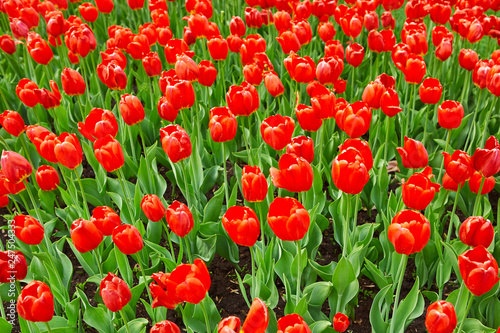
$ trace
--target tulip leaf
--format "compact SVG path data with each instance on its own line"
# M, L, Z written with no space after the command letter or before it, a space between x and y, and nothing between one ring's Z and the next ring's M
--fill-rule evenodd
M425 306L425 303L422 295L419 290L419 278L417 277L413 287L406 297L401 301L400 305L397 310L396 317L392 319L393 325L395 325L395 332L403 332L409 323L408 322L409 319L418 317L422 314Z
M331 332L335 332L331 326L332 326L331 322L330 321L322 320L323 321L318 321L313 323L309 326L312 332L313 333L324 333L326 332L330 333Z
M325 281L331 281L333 276L333 274L337 265L337 263L333 261L326 265L322 266L315 261L309 259L309 263L312 268L315 272L317 274Z
M120 251L116 246L115 248L115 252L116 260L118 264L118 268L124 281L128 284L126 285L132 286L133 284L133 276L132 271L129 264L127 256Z
M381 289L374 298L370 312L370 322L372 326L372 331L379 333L384 333L388 332L389 325L383 318L385 313L391 309L387 306L388 302L387 298L392 299L392 285L388 285Z
M492 333L496 332L496 330L485 326L478 320L474 318L466 318L464 324L462 328L462 331L468 333Z
M12 330L13 326L4 318L0 317L0 331L5 333L9 333L13 331Z
M146 327L148 323L148 320L144 318L137 318L132 320L128 321L128 325L130 330L130 333L139 333L144 332ZM118 333L126 333L127 329L125 325L119 330L118 329Z
M381 289L387 286L389 283L387 279L381 270L374 264L369 260L365 257L365 264L362 273L375 283L377 287Z
M214 194L214 195L207 204L204 209L204 215L203 222L216 222L220 221L219 217L221 213L224 196L224 183Z
M348 259L343 256L338 263L333 274L332 279L333 286L335 289L338 295L343 295L346 289L351 282L356 280L356 276L352 265Z
M303 293L307 296L309 305L316 306L321 306L326 300L330 294L333 288L333 284L331 282L321 281L322 282L317 282L309 285L304 288Z
M99 307L92 307L89 302L87 297L83 290L77 288L76 291L80 297L83 303L84 312L83 319L88 325L97 329L101 333L112 333L116 331L113 326L113 322L109 316L108 312L104 310L106 308L102 305Z

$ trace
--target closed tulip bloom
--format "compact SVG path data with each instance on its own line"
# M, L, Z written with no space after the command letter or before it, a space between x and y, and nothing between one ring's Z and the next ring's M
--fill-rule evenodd
M100 286L100 291L99 293L102 298L105 305L110 311L115 312L122 310L130 301L132 296L131 291L127 284L121 279L113 273L109 272L107 276L101 281Z
M198 80L199 72L199 68L197 64L190 57L185 54L177 57L177 60L175 64L175 71L177 76L182 80L186 80L192 82Z
M227 104L231 111L235 116L248 116L254 112L259 108L259 96L257 91L255 87L248 82L244 81L240 86L235 85L231 85L226 95Z
M429 159L427 151L421 142L413 139L411 139L405 136L404 143L404 147L398 147L396 148L402 159L403 166L408 169L417 169L426 167L428 163Z
M260 298L255 298L252 303L251 307L243 324L241 332L245 332L262 333L266 332L269 322L269 313L266 305Z
M369 129L371 120L371 109L363 102L359 101L348 105L342 115L342 119L341 120L343 129L350 138L356 138L360 137L366 133Z
M115 137L118 132L118 124L116 119L114 115L111 111L97 108L93 108L85 119L85 123L79 122L78 124L78 128L80 132L84 137L93 142L108 135Z
M411 50L409 46L408 45L403 43L400 43L395 45L391 53L391 58L395 65L399 70L403 70L406 66L407 61L410 54L411 54Z
M407 60L404 68L402 68L403 73L405 76L405 82L412 84L417 84L421 83L424 76L426 72L426 65L424 59L419 55L414 54L410 54Z
M333 88L335 93L341 94L345 92L347 84L347 81L343 79L338 79L334 84Z
M62 96L61 95L58 87L54 80L50 80L49 83L52 91L44 88L35 90L39 103L46 109L51 109L60 106Z
M284 117L280 115L275 115L269 117L262 122L261 127L261 134L264 141L271 146L274 150L281 150L290 142L294 129L295 121L291 118L286 116Z
M336 97L332 92L328 91L323 94L319 94L311 97L311 104L314 112L317 118L324 119L329 119L334 117L335 113L335 107Z
M271 179L275 187L283 188L291 192L302 192L307 191L311 188L313 180L313 171L311 165L302 157L292 154L285 153L280 157L279 164L279 170L271 166L270 171Z
M400 105L399 97L397 93L393 88L388 88L382 95L380 99L380 104L382 112L389 117L393 117L397 114L402 111L402 108L398 105Z
M16 51L16 44L12 36L8 35L4 35L0 36L0 48L5 52L8 54L14 54Z
M180 110L187 108L190 108L194 105L195 97L194 89L190 81L184 80L172 79L166 87L165 92L165 96L175 109Z
M357 43L353 43L347 46L345 55L347 63L354 67L358 67L362 62L364 58L365 52L364 48L359 44Z
M391 52L393 49L396 43L396 37L393 31L394 30L382 30L380 33L382 36L384 44L383 51L384 52Z
M440 126L447 129L451 129L458 128L460 125L464 116L464 112L463 107L458 101L447 100L442 103L438 108L437 112L438 116L438 122Z
M170 273L164 273L161 272L157 273L153 273L152 276L153 282L149 286L152 295L153 301L151 305L153 309L157 307L163 306L169 309L173 309L179 304L183 301L176 293L175 288L169 287L168 289L167 285L169 282Z
M284 241L294 241L302 239L308 231L310 223L310 218L309 214L299 201L293 198L288 197L284 198L278 196L270 205L267 217L269 225L278 238Z
M345 55L345 53L344 48L341 42L337 40L334 40L326 42L325 49L324 48L325 57L337 56L341 59L343 60Z
M112 0L96 0L95 2L97 7L100 13L107 14L111 13L114 8L114 1Z
M158 222L166 215L166 211L164 206L159 197L153 194L154 195L145 195L141 202L141 208L148 219L154 222Z
M244 36L246 33L246 27L244 22L242 18L238 16L233 16L230 22L229 28L232 35Z
M161 118L170 122L174 122L177 117L180 110L175 108L170 102L168 98L166 96L162 96L159 100L157 104L157 107L158 113Z
M243 195L246 201L251 202L261 202L266 198L268 190L268 186L267 181L264 175L258 166L250 166L248 165L243 168L241 182L242 180L242 189Z
M180 237L184 237L193 229L194 223L193 217L191 212L188 207L184 204L178 201L174 201L167 209L166 215L166 219L168 224L171 229L176 235Z
M178 326L174 323L170 321L166 320L158 322L151 328L150 333L181 333L181 331Z
M389 11L385 11L381 16L381 22L384 29L388 28L393 30L395 27L395 20L391 12Z
M167 43L164 50L166 59L167 61L170 65L175 65L177 60L177 56L184 54L190 55L194 55L194 52L189 51L189 47L185 41L181 39L172 39L167 42Z
M235 137L237 129L237 124L236 117L232 113L227 107L215 107L210 110L210 115L209 126L210 132L212 139L216 142L224 142L232 140Z
M316 76L318 80L321 84L328 85L333 85L334 82L336 82L343 70L344 66L343 60L335 56L333 57L328 57L320 59L316 68Z
M268 91L273 97L277 97L283 94L285 90L282 82L276 72L272 71L267 71L263 73L264 81L265 86Z
M474 50L470 49L462 49L459 54L459 62L460 66L468 71L472 71L475 67L476 63L480 60L477 54Z
M435 47L438 47L440 43L441 43L443 39L448 39L452 41L453 41L454 36L452 32L448 30L445 26L437 26L432 29L432 42Z
M94 144L94 152L97 160L108 172L112 172L120 168L124 165L124 157L122 148L119 142L115 138L108 134L102 138L98 139Z
M297 314L291 314L283 317L279 319L277 323L278 327L278 333L290 333L294 332L307 333L311 333L311 331L307 324L301 316Z
M160 75L162 68L161 60L156 52L150 52L144 56L142 60L142 63L146 73L149 77L157 76Z
M484 178L484 183L482 188L481 191L481 195L483 195L487 194L492 191L494 187L496 182L494 177L493 176L486 178L483 177L480 173L476 171L469 180L469 188L472 193L474 193L478 194L482 183Z
M100 53L102 59L102 63L106 64L114 60L118 65L120 67L125 70L127 63L127 59L126 57L120 49L116 47L112 47L114 48L109 48L105 51Z
M77 219L72 223L71 228L71 238L73 243L75 247L79 252L84 253L91 251L97 248L103 240L103 236L101 232L92 222L82 219Z
M489 92L491 92L494 96L499 97L500 95L500 64L492 67L490 72L488 74L486 80L486 86Z
M400 254L411 255L409 254L420 252L427 244L430 238L430 233L431 231L429 222L425 216L419 212L411 210L402 210L394 217L391 224L388 229L388 237L390 241L394 246L396 252Z
M210 55L214 60L218 61L222 61L226 59L229 51L228 44L226 40L220 37L215 37L210 39L207 43L207 45Z
M15 152L11 151L3 151L1 158L1 167L3 172L5 176L11 183L16 184L23 182L32 172L32 167L30 163L21 155Z
M429 333L453 333L457 325L457 319L456 315L455 310L452 303L442 300L440 300L433 303L428 307L425 320L425 325Z
M354 39L355 38L360 35L361 31L362 31L363 25L361 16L354 12L349 9L346 13L340 20L340 25L344 33L348 36Z
M313 140L309 137L303 136L299 136L293 138L286 148L286 153L298 156L304 158L308 163L312 163L314 159L314 145Z
M25 131L25 124L23 119L19 113L15 111L7 110L0 114L0 123L2 126L8 133L17 137Z
M75 134L71 134L64 132L59 137L54 140L55 144L54 148L54 152L58 162L70 169L74 169L79 166L82 162L83 158L83 152L79 141Z
M300 49L301 45L299 40L297 36L294 32L290 31L286 30L288 31L284 31L280 32L279 37L276 37L276 39L279 43L282 49L283 53L288 54L292 52L297 53Z
M473 249L469 250L458 256L458 263L461 275L464 282L469 291L476 296L480 296L491 290L499 281L499 269L496 259L481 244Z
M20 317L31 322L48 322L53 318L54 312L54 303L53 296L49 287L44 282L34 280L24 287L17 299L17 311Z
M369 179L369 172L362 154L355 148L349 147L341 152L334 160L332 166L332 176L335 186L345 193L353 194L357 194L361 192Z
M30 216L26 215L16 215L12 222L12 227L15 233L16 237L23 242L29 245L38 245L42 240L44 236L44 227L37 220Z
M444 158L444 165L447 173L455 182L460 184L468 180L473 176L474 170L471 157L467 153L460 150L456 150L451 156L448 152L443 152Z
M114 228L112 234L112 238L113 242L120 251L124 254L129 255L134 254L142 250L143 246L143 240L141 235L137 228L132 225L124 224Z
M314 62L311 58L307 56L302 58L295 54L292 54L284 60L284 65L288 72L291 78L295 81L301 83L308 83L315 79L316 71L316 67Z
M4 197L8 195L9 194L17 194L26 189L26 188L25 184L21 182L22 183L15 184L11 182L6 178L4 173L3 170L0 170L0 196Z
M122 90L126 88L127 82L127 77L123 69L119 66L117 62L113 60L108 63L102 63L97 66L97 73L100 79L109 89L116 90Z
M402 180L402 195L404 204L411 209L420 210L425 210L434 197L436 192L439 192L440 185L431 182L432 174L432 168L426 167L422 173L415 173L409 177L407 181Z
M242 38L240 36L234 35L228 35L226 39L228 44L229 50L234 53L239 53L244 42Z
M482 175L487 178L493 176L500 171L500 145L498 141L494 136L490 136L490 138L486 141L484 149L477 148L472 157L472 161L475 169Z
M333 319L333 327L336 332L345 332L350 324L349 319L345 314L339 312L339 313L336 314Z
M461 225L459 231L459 236L461 241L465 244L472 247L482 246L486 248L490 245L493 240L494 236L494 230L491 222L483 217L479 216L471 216L464 221Z
M381 97L385 91L386 90L384 86L381 82L377 81L371 81L365 88L363 92L362 99L362 101L366 103L370 108L375 109L379 109L380 107L380 103Z
M9 17L10 25L9 23L12 33L13 37L19 40L25 40L29 32L29 28L27 24L21 19L17 18L13 18Z
M53 54L52 50L47 42L43 39L39 35L32 31L32 32L28 33L27 44L28 51L35 62L43 65L47 65L53 58Z
M184 159L188 158L191 154L192 150L191 141L188 135L183 128L178 125L169 125L165 127L160 129L161 138L162 146L165 152L173 163L176 163Z
M241 322L239 318L234 316L230 316L221 320L218 325L217 332L220 333L235 333L240 332Z
M22 280L26 278L27 272L27 265L26 260L24 254L20 251L14 251L11 250L7 251L0 252L0 283L10 283Z
M98 16L99 12L95 6L91 3L84 3L78 6L78 8L81 16L85 21L91 22L95 22Z
M442 94L443 88L438 79L430 78L426 78L422 83L419 88L419 95L422 102L428 104L437 104L441 98Z
M216 79L217 75L217 70L212 62L208 60L202 60L198 65L200 72L198 79L198 82L202 85L208 87L212 86Z
M37 84L26 78L21 79L16 87L16 93L20 100L28 107L32 107L36 106L39 102L38 98L35 92L38 88Z
M111 208L106 206L101 206L103 207L98 207L94 208L91 219L90 221L94 224L99 231L105 236L111 236L113 231L115 227L119 226L121 224L121 220L118 214Z
M81 95L85 94L86 85L84 80L82 76L75 70L68 68L64 68L61 74L61 79L62 87L65 93L70 96Z
M222 218L222 223L224 228L233 242L239 245L251 247L255 244L260 234L260 223L254 211L250 207L234 206L228 209Z
M314 132L318 130L321 126L323 122L322 119L317 116L317 114L312 107L303 104L299 104L295 110L298 121L301 128L306 131L310 131Z
M440 61L444 61L448 59L451 55L453 50L452 41L451 39L445 38L444 38L437 47L435 51L436 59L437 57Z
M145 116L144 108L141 102L136 96L128 94L123 94L125 95L121 95L120 100L119 107L120 113L124 121L127 125L132 126L143 121Z
M333 40L334 37L336 33L335 29L332 23L330 22L320 22L318 26L318 34L322 41L326 43L328 41Z
M487 87L487 78L489 73L494 65L494 62L490 59L485 59L487 60L482 60L477 62L475 67L474 68L472 78L474 84L481 89L483 89Z
M346 150L350 147L355 148L361 155L363 157L364 163L368 171L372 169L373 165L373 157L372 152L369 146L368 142L364 141L360 139L347 139L344 143L339 146L340 153Z
M368 46L370 50L376 53L380 53L385 50L384 49L384 40L383 35L379 32L375 30L373 30L369 32L368 37Z
M243 70L243 74L246 82L247 82L255 86L259 86L262 81L263 77L263 72L261 68L255 63L251 63L244 66Z
M41 165L36 172L36 179L37 183L41 190L46 191L51 191L57 189L60 183L60 179L58 173L54 167L47 165Z

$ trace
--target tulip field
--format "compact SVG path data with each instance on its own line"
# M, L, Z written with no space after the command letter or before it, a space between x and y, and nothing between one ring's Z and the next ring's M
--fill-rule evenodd
M334 332L417 333L500 333L499 232L500 175L500 0L69 0L0 0L0 283L0 333L183 333L330 333Z

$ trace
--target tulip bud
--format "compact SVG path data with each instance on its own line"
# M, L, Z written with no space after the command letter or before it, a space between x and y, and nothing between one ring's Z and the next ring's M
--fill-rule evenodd
M94 224L89 221L82 219L77 219L72 223L71 228L71 238L75 247L79 252L84 253L91 251L97 248L103 240L103 236L101 232Z
M143 246L143 240L141 235L137 228L132 225L124 224L114 228L112 234L112 238L113 242L120 251L124 254L129 255L134 254L142 250Z
M38 168L36 175L36 180L39 187L44 191L51 191L57 189L60 183L60 179L57 170L51 166L47 165L43 165Z
M100 293L99 293L102 298L105 305L110 311L115 312L122 310L131 300L131 291L127 284L121 279L113 273L109 272L107 276L101 281L100 286Z
M494 230L492 225L490 221L480 216L471 216L464 221L461 225L459 231L459 236L461 241L465 244L472 247L483 246L487 249L493 240L494 236Z

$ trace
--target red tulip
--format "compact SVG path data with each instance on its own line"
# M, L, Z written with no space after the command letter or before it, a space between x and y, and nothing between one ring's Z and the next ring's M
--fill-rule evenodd
M469 188L472 193L479 193L480 186L484 178L484 183L481 191L481 195L483 195L487 194L492 191L494 187L496 182L494 177L493 176L486 178L483 177L480 173L476 171L469 180Z
M254 34L252 35L248 35L244 40L240 50L241 59L243 64L245 64L253 62L254 55L257 53L262 53L266 51L266 43L265 39L258 34Z
M316 68L316 76L318 80L321 84L328 85L333 85L333 83L337 81L341 74L343 70L344 66L343 60L335 56L333 57L327 57L320 59Z
M411 139L405 136L404 143L404 147L398 147L396 148L402 159L403 166L408 169L417 169L426 167L428 163L429 159L427 151L421 142L416 140Z
M475 68L476 64L479 60L479 58L477 54L474 50L470 49L462 49L459 54L459 62L460 66L468 71L472 71Z
M316 72L316 67L314 62L311 58L307 56L302 58L295 54L290 54L284 61L284 65L288 72L292 80L302 83L308 83L315 79Z
M379 19L378 14L374 11L370 11L365 14L363 19L364 23L365 29L370 32L375 30L379 28Z
M485 219L480 216L471 216L464 221L461 225L459 231L459 236L461 241L465 244L472 247L482 246L486 248L490 245L493 240L494 236L494 230L492 225L490 221Z
M181 54L183 55L178 56L175 65L175 71L180 80L186 80L190 82L197 81L199 76L199 68L197 64L190 57L185 54Z
M354 67L358 67L362 62L364 58L365 52L364 48L359 44L357 43L353 43L347 46L345 55L347 63Z
M384 39L381 33L375 30L373 30L369 32L368 37L368 46L370 50L376 53L380 53L385 50Z
M161 60L156 52L150 52L146 54L145 54L142 59L142 63L146 73L149 77L157 76L160 75L162 68Z
M145 23L144 25L140 25L139 28L139 33L145 35L148 39L150 47L157 43L158 38L158 36L157 29L158 29L154 23ZM171 39L171 36L167 38L167 40ZM170 29L166 27L167 31ZM164 46L167 43L163 43ZM156 3L160 3L162 2L158 2ZM167 34L168 36L168 31Z
M75 70L68 68L64 68L61 74L61 80L63 89L66 94L70 96L81 95L85 94L86 85L84 80L82 76Z
M261 68L255 63L251 63L244 66L243 70L243 74L246 82L247 82L255 86L259 86L262 81L263 77L263 72Z
M27 265L26 260L24 254L20 251L14 251L10 250L8 251L0 252L0 283L11 283L25 279L27 275Z
M165 127L160 129L161 138L162 146L165 152L173 163L176 163L184 159L188 158L191 154L192 149L191 145L191 141L188 135L183 128L178 125L169 125Z
M255 244L260 234L260 223L254 211L250 207L234 206L228 209L222 218L222 224L232 241L239 245L251 247Z
M419 88L419 95L422 102L428 104L437 104L441 98L443 87L440 83L438 79L430 78L426 78L422 83Z
M98 139L104 138L105 136L110 135L114 138L118 132L118 124L114 115L111 111L97 108L93 108L85 119L85 123L79 122L78 125L80 133L85 137L94 143Z
M411 50L409 46L408 45L403 43L400 43L395 45L391 53L391 58L396 66L399 70L403 70L406 66L407 61L410 54L411 54Z
M225 318L219 322L218 327L218 333L235 333L240 332L241 322L239 318L234 316L230 316Z
M332 177L335 185L343 192L353 194L357 194L361 192L369 179L368 169L366 165L362 154L355 148L350 147L341 152L334 160L332 166Z
M4 35L0 36L0 48L5 52L8 54L14 54L16 51L16 44L12 36L8 35Z
M44 236L44 227L37 220L30 216L26 215L16 215L12 222L12 227L15 233L16 237L23 242L29 245L38 245L42 240Z
M403 73L405 76L405 82L412 84L417 84L421 83L424 76L426 72L426 65L424 59L419 55L414 54L410 54L408 57L404 67L402 69Z
M334 41L330 41L326 42L325 49L325 57L330 57L337 56L341 59L343 60L344 58L344 54L345 54L343 45L337 40L332 40Z
M249 82L244 81L240 86L235 85L231 85L226 95L227 104L233 114L237 116L248 116L254 112L259 108L259 96L257 91L255 87L248 83Z
M109 134L95 141L94 146L94 151L96 158L101 165L109 172L113 172L120 168L124 165L124 157L122 148L119 142L115 139Z
M314 112L317 118L322 119L329 119L335 116L335 106L336 98L334 94L327 90L324 94L317 94L311 97L311 104ZM338 79L334 85L334 88L338 81L339 83ZM337 89L335 88L335 89L337 93ZM312 81L315 82L317 81Z
M114 7L114 3L113 0L96 0L95 2L97 7L99 11L100 12L104 14L110 14Z
M200 74L198 78L198 82L202 85L208 87L212 86L216 79L217 75L217 70L212 62L208 60L202 60L198 65L200 72Z
M446 171L451 178L457 183L461 184L471 178L474 170L471 157L467 153L460 150L456 150L451 156L448 152L443 152L444 158L444 164Z
M100 79L109 89L116 90L122 90L126 88L127 82L127 77L124 71L118 64L115 60L106 63L102 63L97 66L97 73Z
M347 106L342 114L341 123L343 124L340 126L344 130L349 137L354 138L360 137L365 134L368 130L370 125L371 119L371 109L363 102L359 101L354 103Z
M486 84L487 88L494 96L499 97L500 95L500 65L496 65L491 68L491 69L488 74L486 80Z
M280 115L275 115L269 117L262 122L261 127L261 134L264 141L271 146L274 150L280 150L284 148L290 141L293 133L295 124L292 118L286 116L284 117Z
M75 247L79 252L84 253L91 251L95 249L99 246L103 239L103 235L99 229L94 224L89 221L82 219L78 219L72 222L71 229L71 238Z
M317 117L317 114L312 107L303 104L299 104L295 110L298 121L300 126L303 130L308 131L314 132L318 130L321 126L323 122L322 119Z
M209 126L210 132L212 139L216 142L224 142L232 140L235 137L237 129L237 124L236 117L232 113L227 107L215 107L210 110L210 115Z
M134 254L142 250L143 246L144 246L142 237L140 233L137 228L132 225L124 224L114 228L112 234L112 238L113 242L120 251L124 254L129 255Z
M34 280L27 284L23 289L17 300L17 311L20 317L28 321L35 322L49 322L54 317L54 303L53 296L49 287L44 282Z
M244 36L246 33L246 27L244 22L242 18L238 16L233 16L230 22L229 28L232 35Z
M275 187L283 188L291 192L300 192L307 191L311 188L313 180L313 171L311 165L303 158L292 154L284 153L279 160L279 169L272 167L270 169L270 173L272 181Z
M19 99L28 107L32 107L36 106L39 102L37 94L35 92L38 88L37 84L26 78L25 79L21 79L16 87L16 93Z
M277 323L278 327L278 333L290 333L294 332L307 333L311 333L310 328L301 316L297 314L291 314L283 317L279 319Z
M296 53L300 50L301 46L300 42L297 36L294 32L290 31L281 31L279 35L280 36L275 38L279 43L282 49L283 53L288 54L292 53L290 52Z
M241 332L265 333L269 323L269 313L267 307L263 301L256 297L253 301L247 316L243 324Z
M97 46L97 42L95 36L93 32L87 24L80 23L71 24L70 29L65 32L65 36L64 40L67 47L73 54L78 55L82 57L86 57L89 53L91 51L95 50Z
M419 252L426 246L430 238L430 224L426 217L419 212L411 210L402 210L394 217L391 224L388 229L388 237L390 241L394 246L396 253L408 255Z
M286 153L298 156L304 158L308 163L312 163L314 159L314 144L312 139L308 137L304 136L299 136L293 138L286 148Z
M118 65L120 67L125 70L127 63L127 59L126 57L120 49L116 47L112 47L114 48L109 48L107 49L103 52L101 52L102 63L106 64L109 63L114 60ZM127 37L123 37L124 40Z
M22 183L32 172L32 167L30 163L21 155L15 152L11 151L3 151L1 158L1 167L4 174L8 181L14 184Z
M443 186L443 188L450 191L457 192L459 184L457 183L445 172L445 173L442 180ZM463 182L461 185L463 186Z
M143 121L145 116L144 108L141 102L136 96L128 94L123 94L125 95L121 95L120 100L119 107L120 113L124 121L127 125L132 126Z
M426 208L434 198L436 192L439 192L440 185L432 182L429 180L433 177L432 172L432 168L426 167L422 173L415 173L409 177L407 181L402 180L402 195L404 204L409 208L417 210L425 210Z
M192 214L188 207L184 204L178 201L174 201L167 209L166 215L166 219L169 226L176 235L180 237L184 237L193 229L194 223Z
M348 149L350 147L355 148L361 155L364 161L364 164L368 170L368 171L372 169L373 165L373 158L371 150L369 146L368 142L358 139L347 139L344 143L339 146L339 149L341 153Z
M499 270L497 262L493 256L481 244L473 249L469 250L458 256L458 264L462 278L467 288L476 296L480 296L491 290L493 286L497 284L499 280L498 273L499 275Z
M58 87L54 80L50 80L49 84L52 90L52 91L44 88L35 90L36 95L39 102L45 109L51 109L60 106L61 100L61 95Z
M99 231L105 236L111 236L115 227L119 226L121 224L121 220L118 214L111 208L106 206L101 206L103 207L98 207L94 208L91 219L90 221L94 224Z
M43 65L47 65L53 58L53 54L52 50L47 42L43 39L35 32L31 31L27 37L27 45L28 51L35 62Z
M166 320L160 322L158 322L151 328L150 333L181 333L181 331L178 326L174 323L170 321Z
M385 91L386 90L384 86L381 82L377 81L373 81L368 84L363 92L362 99L363 102L367 104L370 108L377 109L381 108L380 107L380 103L381 97Z
M276 72L272 71L267 71L263 73L264 81L265 86L268 91L273 97L277 97L283 94L285 90L283 84L280 79Z
M308 231L310 223L310 219L309 214L299 201L293 198L287 197L285 198L277 197L270 205L267 217L269 225L278 238L285 241L294 241L302 239Z
M447 129L451 129L458 128L460 125L464 116L464 111L462 106L459 102L455 101L447 100L442 103L438 108L437 112L438 116L438 122L440 126Z
M395 26L395 20L391 12L389 11L385 11L381 16L381 22L384 29L387 28L394 30Z
M163 204L157 196L153 194L154 195L145 195L141 202L141 208L148 219L154 222L158 222L164 217L166 216L166 212L165 208Z
M60 183L60 179L58 173L54 167L47 165L41 165L36 172L36 179L37 183L41 190L46 191L51 191L57 189Z
M400 103L398 94L397 93L393 88L388 88L382 95L380 99L380 104L382 112L389 117L393 117L397 114L403 110L400 106L399 108Z
M472 158L472 161L475 169L482 175L487 178L493 176L500 171L500 146L497 139L493 136L489 136L491 137L486 141L485 149L477 148Z
M83 3L78 7L81 17L86 21L91 22L95 22L98 17L99 12L95 6L91 3Z
M17 137L25 131L25 124L23 119L19 113L15 111L7 110L0 114L0 122L2 126L8 133Z
M55 139L54 153L59 163L70 169L74 169L79 166L82 162L83 158L83 152L79 141L75 134L62 133L59 137Z
M179 80L178 78L174 78L169 80L164 92L166 100L177 110L181 110L186 108L190 108L194 105L195 99L195 95L192 83L186 80Z
M100 286L100 291L99 293L102 298L106 308L113 312L117 312L123 309L130 301L132 296L131 291L127 284L124 281L114 274L108 271L108 275L101 281Z
M58 163L58 160L55 154L55 146L57 142L57 136L41 126L35 125L26 126L26 133L31 142L34 144L39 154L48 161L54 163Z
M428 307L425 320L425 325L429 333L453 333L457 325L457 319L456 315L455 310L452 303L447 302L443 300L440 300L433 303Z
M326 43L328 41L333 40L334 37L336 33L335 29L332 23L330 22L320 22L318 26L318 34L322 41Z
M190 13L192 14L197 13L202 14L208 18L209 19L211 18L213 13L213 9L211 1L207 0L187 0L185 4L186 10Z
M333 319L333 327L336 332L345 332L350 324L349 319L345 314L339 312L339 313L336 314Z
M222 61L226 59L229 51L228 46L228 44L226 40L220 37L215 37L210 39L207 43L208 48L210 55L214 60L218 61Z
M261 171L257 165L253 167L248 165L243 168L242 175L242 190L244 198L249 202L260 202L264 200L267 194L268 189L268 185L266 179L264 175Z
M487 78L489 73L494 65L494 62L490 59L485 59L487 60L482 60L477 62L474 68L473 73L472 79L474 84L481 89L483 89L487 87Z
M340 20L340 25L342 29L346 36L350 37L353 39L360 35L363 27L362 18L352 9L348 9L344 16Z
M27 24L21 19L17 18L13 18L9 17L10 25L13 37L19 40L25 40L29 32L29 28Z

